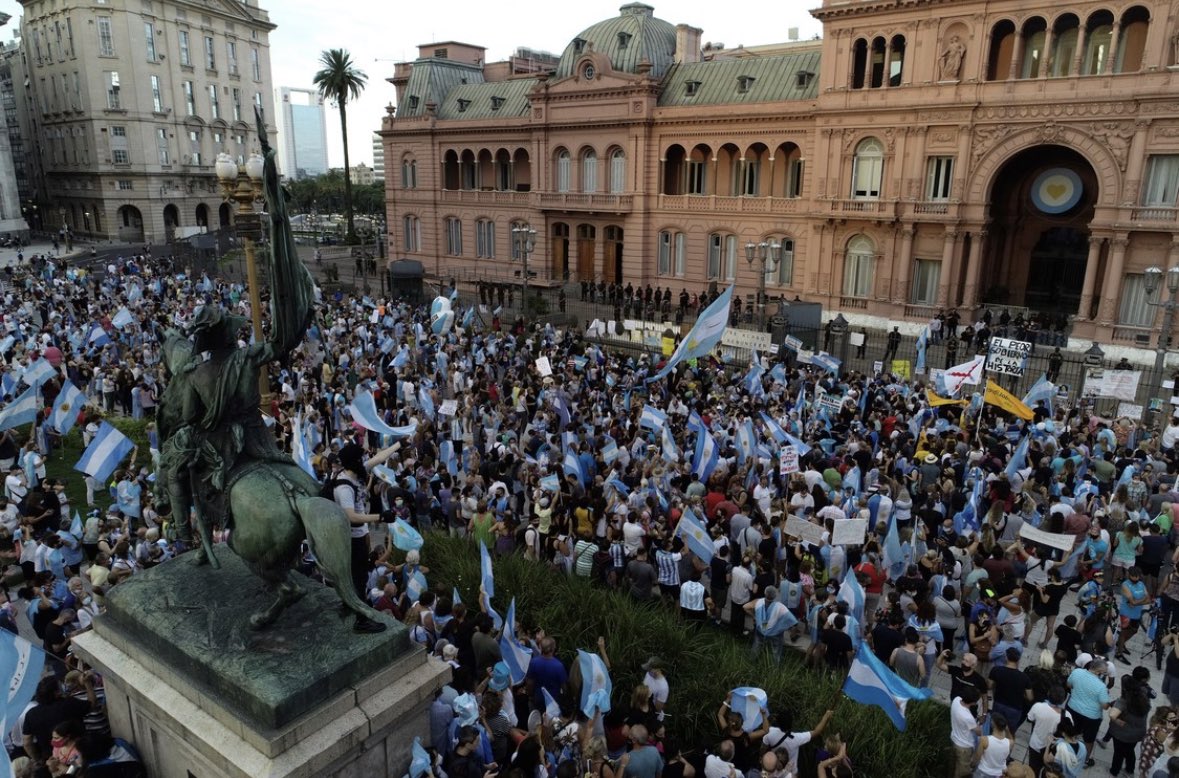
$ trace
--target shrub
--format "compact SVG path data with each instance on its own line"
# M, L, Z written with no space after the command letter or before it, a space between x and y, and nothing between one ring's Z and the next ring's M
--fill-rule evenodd
M642 680L641 663L654 654L666 661L671 692L667 707L667 733L686 750L712 746L719 735L714 715L728 691L738 686L759 686L768 693L771 714L786 707L794 714L796 730L813 726L829 706L838 705L829 731L842 733L858 775L945 776L949 740L949 717L945 705L932 701L913 704L907 708L908 730L899 734L882 711L841 699L842 678L805 669L800 653L788 649L781 665L775 665L768 651L753 659L748 644L725 631L685 623L670 607L638 604L624 594L599 588L578 577L570 578L514 554L495 561L496 596L492 604L501 615L514 595L518 622L530 628L541 627L558 641L558 653L567 664L573 663L578 647L592 650L599 635L604 636L611 665L615 706L627 706L632 688ZM431 533L423 549L423 563L430 567L429 581L435 590L448 595L454 586L468 605L478 603L479 567L477 550L469 540L448 538ZM803 749L803 774L814 775L813 749Z

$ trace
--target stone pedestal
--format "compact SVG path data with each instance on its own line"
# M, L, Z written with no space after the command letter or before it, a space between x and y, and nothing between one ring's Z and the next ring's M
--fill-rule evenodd
M154 778L332 778L347 776L404 776L414 736L428 740L428 711L436 690L449 679L449 667L410 645L403 625L393 623L380 635L355 635L337 613L338 601L332 591L302 579L309 593L270 630L253 634L238 618L268 598L261 584L230 551L221 548L222 571L192 567L184 557L148 571L112 589L107 613L95 620L95 629L74 639L75 651L103 675L113 733L136 744Z

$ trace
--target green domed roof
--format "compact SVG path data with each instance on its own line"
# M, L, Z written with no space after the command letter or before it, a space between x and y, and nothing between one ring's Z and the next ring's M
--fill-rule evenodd
M676 27L670 23L653 17L653 7L637 2L621 6L619 16L602 21L584 30L564 50L555 73L555 78L564 78L572 75L577 59L588 50L608 56L614 69L621 72L637 73L639 64L645 59L651 64L651 76L659 78L673 65L676 43Z

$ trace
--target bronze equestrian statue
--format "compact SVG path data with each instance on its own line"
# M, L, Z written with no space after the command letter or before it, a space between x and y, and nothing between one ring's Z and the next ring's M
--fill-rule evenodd
M211 303L199 310L190 329L191 339L169 331L161 353L171 377L157 409L161 446L157 494L170 508L182 543L193 540L186 518L191 510L202 543L191 561L220 567L211 542L214 523L230 529L228 545L277 595L268 609L250 616L250 625L258 629L270 624L305 593L291 576L304 539L347 610L356 615L356 631L377 632L386 628L352 588L349 519L338 505L319 496L319 484L279 449L260 412L259 376L269 361L285 359L301 341L313 317L314 287L310 274L298 258L277 173L274 150L268 144L260 112L255 116L265 161L263 186L271 225L272 247L265 261L270 300L270 327L265 341L239 348L236 337L246 321Z

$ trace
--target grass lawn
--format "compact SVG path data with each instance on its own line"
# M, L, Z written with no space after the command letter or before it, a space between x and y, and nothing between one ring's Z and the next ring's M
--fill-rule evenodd
M62 447L55 449L46 463L47 477L56 479L65 484L71 507L84 516L86 512L86 492L83 473L73 468L84 452L80 426L76 425L61 441ZM124 417L115 417L108 420L139 447L135 455L136 467L150 466L150 460L145 421L137 421ZM98 489L95 495L96 505L104 509L112 502L108 490ZM120 464L124 467L130 464L129 457Z

